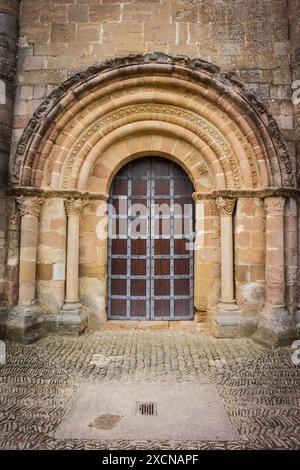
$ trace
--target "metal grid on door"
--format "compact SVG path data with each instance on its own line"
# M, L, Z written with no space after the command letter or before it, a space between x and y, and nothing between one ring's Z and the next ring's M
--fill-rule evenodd
M159 157L146 157L127 164L116 176L111 187L109 202L109 245L108 268L108 319L131 320L173 320L192 319L194 314L193 297L193 251L189 249L189 238L193 230L193 222L192 185L187 175L174 163ZM142 233L138 238L133 238L130 229L137 215L136 211L132 213L131 208L141 208L138 216ZM175 204L186 207L182 215L173 210ZM159 210L162 204L171 209L165 213ZM178 226L184 227L185 239L178 230ZM114 230L115 236L111 236Z

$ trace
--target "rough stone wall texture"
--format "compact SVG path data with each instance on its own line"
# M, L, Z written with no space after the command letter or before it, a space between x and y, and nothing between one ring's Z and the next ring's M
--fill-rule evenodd
M300 79L300 0L35 0L22 0L20 14L20 33L18 54L17 91L15 103L13 141L11 152L12 160L15 146L32 114L41 101L60 83L73 73L92 64L114 56L153 51L186 54L208 60L219 65L222 69L236 72L238 77L264 102L275 117L287 141L296 166L296 154L300 159L300 122L299 107L292 104L292 82ZM250 231L237 237L236 258L237 291L245 291L251 283L263 285L261 277L262 263L260 259L255 262L243 258L249 250L254 251L255 235ZM0 0L0 34L9 44L9 48L0 48L0 59L13 69L15 57L15 41L17 34L18 0ZM2 126L0 130L0 187L6 186L7 179L10 125L12 117L14 86L7 80L6 106L0 108ZM5 239L7 212L0 194L0 301L2 293L1 281L4 277ZM102 283L99 272L92 276L86 274L90 268L87 253L90 234L88 228L81 238L85 245L81 256L80 269L82 284L90 277ZM254 208L246 207L248 203L241 200L236 213L241 220L255 218ZM217 292L218 265L216 264L209 277ZM45 293L48 280L41 277L49 275L42 266L40 276L40 286ZM293 238L293 209L289 213L289 234ZM250 312L254 310L255 299L250 298L247 308Z
M265 218L263 205L263 201L257 198L240 198L237 202L235 217L235 265L236 293L237 303L245 314L252 315L258 313L263 306L265 298L265 251L264 247L265 229Z
M211 311L210 321L214 319L214 312L210 310L217 302L220 296L220 229L219 214L213 200L205 200L197 203L198 209L201 205L201 211L196 210L196 218L199 225L196 230L202 231L202 236L196 242L197 249L195 251L194 271L195 281L195 306L197 311L202 312Z
M290 62L291 72L292 88L295 93L296 90L296 86L299 91L300 85L300 4L299 0L288 0L289 29L290 49ZM294 147L296 156L296 160L299 166L300 158L300 104L294 106L294 133L295 145ZM298 170L298 186L299 184L300 174ZM298 98L300 95L298 92Z
M141 53L156 50L165 52L186 54L212 61L225 70L234 70L243 81L264 101L275 116L285 136L290 143L291 151L295 153L293 121L293 108L291 97L290 30L293 34L292 47L295 65L297 61L297 24L300 6L298 0L225 0L77 0L22 0L21 8L18 77L18 97L15 112L15 129L14 140L18 139L29 117L40 102L51 89L66 78L74 71L108 58L131 53Z
M50 198L45 200L40 215L39 238L37 265L37 277L38 281L37 286L39 301L45 312L50 313L58 313L62 307L64 302L65 288L65 268L66 246L66 218L63 199L57 198Z
M105 310L106 304L106 287L107 265L107 241L105 231L107 218L105 214L107 205L103 202L92 201L84 209L81 216L80 239L79 274L80 278L80 300L90 311L89 321L91 326L96 327L107 318Z
M17 52L18 22L19 0L0 0L0 305L4 297L4 293L5 285L4 281L6 273L5 262L7 255L6 245L7 239L7 202L4 196L3 189L7 187L11 136L13 120L15 87L14 86L14 80Z

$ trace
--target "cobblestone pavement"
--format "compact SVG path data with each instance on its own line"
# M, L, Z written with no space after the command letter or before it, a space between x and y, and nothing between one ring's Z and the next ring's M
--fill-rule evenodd
M30 346L7 343L7 364L0 366L0 448L11 449L205 449L248 449L277 448L300 449L300 367L292 364L290 347L268 350L248 340L222 340L200 335L196 332L172 331L147 331L121 330L88 333L78 338L51 335ZM216 386L231 420L241 439L237 442L118 441L55 440L54 434L66 411L72 402L80 383L102 381L147 381L196 383L205 377Z

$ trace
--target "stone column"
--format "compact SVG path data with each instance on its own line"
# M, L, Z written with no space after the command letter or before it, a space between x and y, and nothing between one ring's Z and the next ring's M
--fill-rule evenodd
M281 197L269 197L265 199L266 225L266 263L265 267L266 285L266 302L260 316L257 332L253 335L253 339L266 345L275 347L283 345L289 344L294 337L295 333L295 322L292 314L289 314L285 307L285 273L284 250L284 220L285 198Z
M297 202L295 198L291 197L286 201L285 216L284 218L285 222L285 245L284 249L285 253L285 277L286 293L285 291L286 306L289 312L294 315L297 309L298 297L298 266L299 262L298 251L298 231L297 226L298 222L297 213Z
M6 254L6 268L5 275L6 279L5 294L5 298L7 305L11 307L15 305L18 301L18 291L19 263L19 251L20 229L20 216L17 207L16 201L14 199L10 201L9 210L10 214L8 224L8 230L6 240L7 249Z
M21 221L19 276L19 286L18 305L10 314L6 323L6 329L7 337L24 342L31 342L39 338L43 333L42 325L43 321L42 312L36 301L36 266L37 258L38 236L39 213L44 199L37 197L27 197L21 196L16 199L20 211Z
M202 272L202 252L204 248L204 201L197 198L197 193L194 193L193 197L195 202L195 231L194 262L194 282L195 286L194 291L194 305L196 309L195 318L196 321L201 321L202 319L206 319L207 303L204 299L203 285L204 281L204 275Z
M236 304L234 294L234 280L233 257L233 225L232 216L236 201L236 199L220 197L216 199L216 205L219 211L220 217L221 253L221 296L220 301L217 307L217 323L218 323L216 335L219 337L233 337L238 336L239 332L240 316L241 312Z
M61 312L60 325L60 330L72 333L77 333L85 329L87 325L87 317L79 300L79 235L80 215L83 208L87 203L79 199L72 199L74 198L65 200L65 205L67 217L67 250L66 273L66 293L65 302Z
M300 283L300 269L299 265L300 259L300 199L298 199L297 203L298 223L298 290L297 309L295 314L296 320L296 332L298 336L299 338L300 336L300 287L299 289Z

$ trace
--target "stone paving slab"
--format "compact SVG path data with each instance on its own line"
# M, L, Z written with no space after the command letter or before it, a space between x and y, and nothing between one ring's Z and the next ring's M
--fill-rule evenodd
M210 449L300 449L300 367L293 364L291 359L292 351L291 346L269 351L247 339L218 339L203 336L196 332L168 331L125 331L105 331L89 333L77 338L51 335L32 345L24 345L7 342L7 363L0 366L0 448L7 449ZM140 383L153 382L171 387L175 384L195 385L208 382L216 387L231 422L238 434L239 441L212 440L208 441L200 440L148 439L55 439L55 433L67 411L72 405L81 384Z
M123 439L164 440L169 439L181 441L186 440L216 440L231 441L239 439L229 419L215 386L210 384L175 384L171 387L167 384L148 383L138 383L82 384L79 389L71 408L63 419L55 435L56 439ZM154 403L156 413L152 416L138 414L138 403Z

